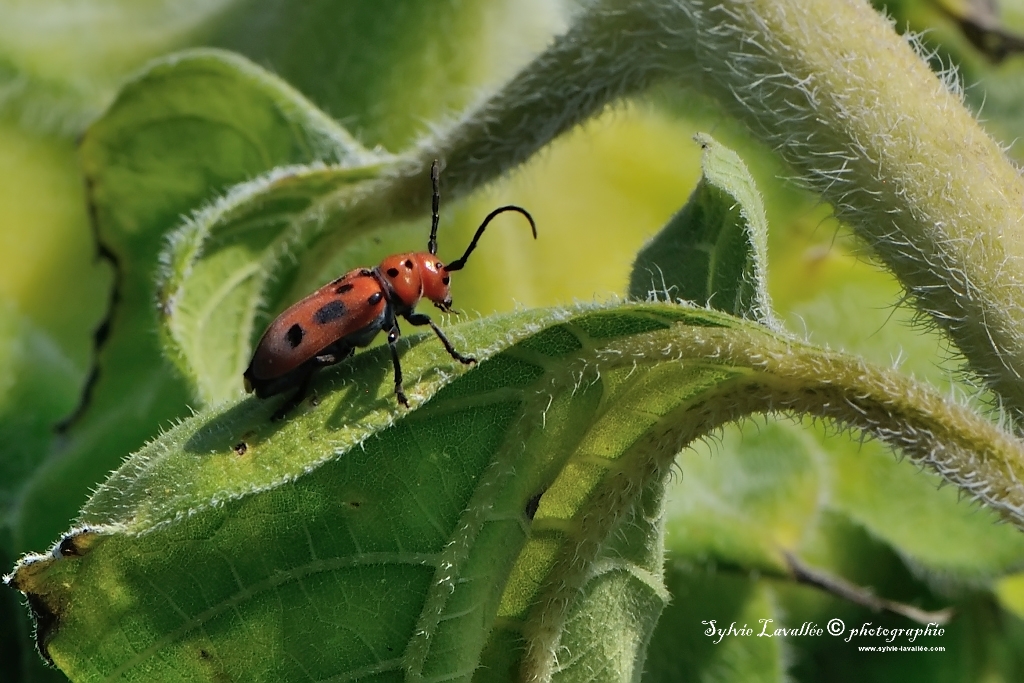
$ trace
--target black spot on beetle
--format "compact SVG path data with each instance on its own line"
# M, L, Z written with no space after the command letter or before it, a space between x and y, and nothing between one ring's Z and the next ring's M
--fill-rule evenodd
M334 290L336 294L343 294L353 289L355 287L350 283L344 283L339 286Z
M390 268L386 271L388 276L393 278L398 276L399 272L397 268Z
M376 292L368 298L368 304L374 306L378 304L382 299L384 295L380 292Z
M539 504L543 493L538 493L530 498L527 502L525 508L526 519L533 520L539 507Z
M443 284L448 285L450 282L450 276L446 275L442 278L442 280Z
M236 454L240 456L245 455L248 449L247 442L241 441L234 445L233 449Z
M346 314L346 306L339 300L333 300L323 306L314 313L314 319L317 324L322 325L332 322L341 318Z
M286 339L291 347L292 348L298 347L304 336L304 331L299 324L293 324L286 333Z
M404 263L404 265L407 269L411 269L413 266L413 264L411 260L407 259Z

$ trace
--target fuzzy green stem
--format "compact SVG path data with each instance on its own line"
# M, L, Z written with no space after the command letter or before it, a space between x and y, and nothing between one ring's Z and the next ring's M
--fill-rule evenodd
M810 186L819 191L889 267L923 310L950 335L974 369L1018 416L1024 411L1024 298L1024 232L1021 225L1024 190L1018 172L962 105L959 93L935 76L918 56L865 1L762 0L732 3L705 13L696 33L711 39L701 41L700 60L711 76L705 85L764 141L776 148Z
M648 360L661 357L698 358L757 371L760 377L748 382L725 403L732 414L715 419L719 425L753 412L789 411L832 420L845 427L855 428L878 438L916 462L931 469L975 499L981 500L1010 522L1024 530L1024 450L1019 440L970 409L946 400L927 387L895 371L874 367L854 357L808 346L791 340L765 335L740 326L727 330L708 328L687 330L685 335L657 333L646 336L641 345L634 345L628 352Z

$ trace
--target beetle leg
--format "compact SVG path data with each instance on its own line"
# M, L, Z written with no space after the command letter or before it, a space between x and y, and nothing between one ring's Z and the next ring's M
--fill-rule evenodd
M294 394L277 409L271 416L271 421L278 421L282 419L305 399L308 393L312 378L314 373L310 371L302 378L297 389Z
M387 340L389 347L394 367L395 387L395 392L398 402L408 408L409 404L403 388L403 377L398 353L396 344L401 334L396 321L393 326L388 332Z
M308 396L313 377L318 368L332 365L342 361L354 354L353 347L333 352L323 353L313 357L310 361L306 362L311 364L309 370L299 383L298 388L291 398L280 406L271 417L271 421L277 421L283 418L296 407Z
M440 340L449 354L456 360L464 364L472 364L477 362L475 358L464 356L457 351L438 326L434 323L430 317L425 314L417 313L409 313L404 316L407 321L416 326L429 325Z

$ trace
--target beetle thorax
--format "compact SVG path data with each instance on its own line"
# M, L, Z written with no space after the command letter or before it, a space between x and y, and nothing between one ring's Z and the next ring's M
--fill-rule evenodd
M419 252L389 256L377 268L378 274L389 286L393 298L406 307L412 308L424 297L443 310L448 310L451 304L450 287L450 276L436 256L426 252Z

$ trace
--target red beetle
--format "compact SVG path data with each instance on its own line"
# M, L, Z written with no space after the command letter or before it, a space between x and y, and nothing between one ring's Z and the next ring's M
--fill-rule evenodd
M467 365L476 361L457 352L438 326L427 315L413 311L422 298L427 298L443 311L451 311L450 273L462 269L490 221L502 212L515 211L526 217L536 238L536 227L532 216L520 206L506 205L491 211L482 222L462 257L445 266L436 257L439 216L439 168L436 160L431 167L432 195L432 222L427 251L388 256L375 269L356 269L325 285L283 312L265 331L243 376L246 390L263 399L297 387L296 393L273 416L277 420L302 401L308 390L311 379L317 369L335 364L352 355L356 348L368 346L380 331L386 331L395 373L395 391L398 402L408 407L408 401L403 391L402 374L396 343L400 336L399 316L415 326L429 325L453 358Z

